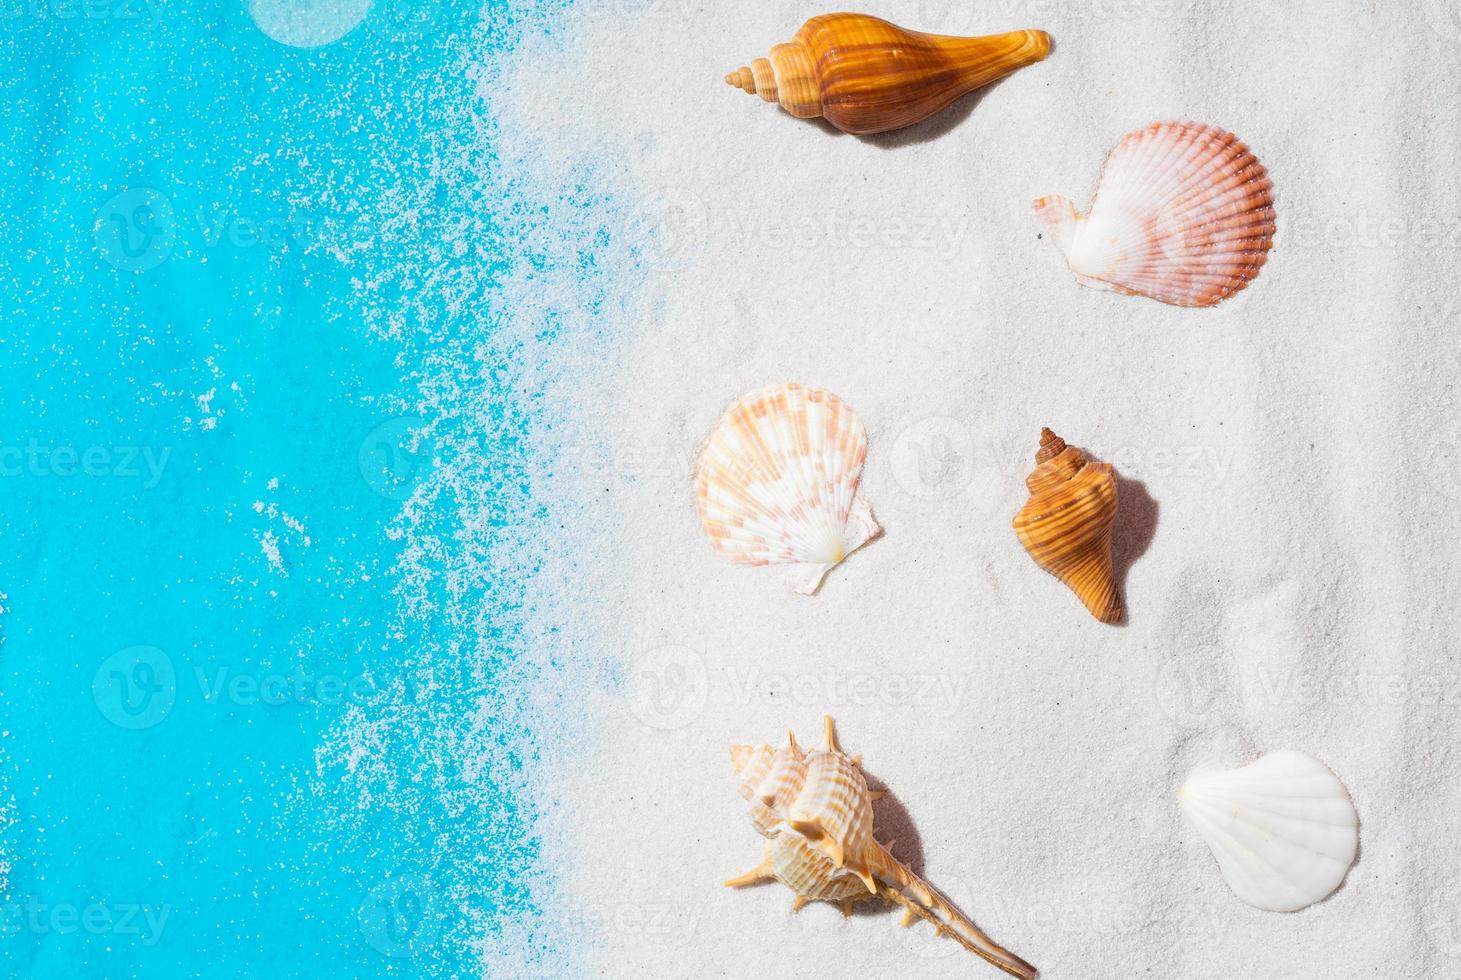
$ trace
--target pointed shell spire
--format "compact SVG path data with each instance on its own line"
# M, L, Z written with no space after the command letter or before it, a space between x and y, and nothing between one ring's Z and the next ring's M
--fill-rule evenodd
M774 46L768 55L724 76L727 84L780 105L788 113L799 118L823 117L842 131L864 136L897 129L926 120L964 95L1047 57L1051 46L1049 35L1040 30L1023 30L982 37L954 37L911 31L866 14L836 13L814 17L803 26L792 41Z
M1081 450L1069 446L1049 428L1043 428L1035 468L1026 481L1030 497L1012 522L1021 543L1037 564L1066 584L1101 623L1117 623L1123 615L1112 563L1112 528L1117 512L1116 482L1109 464L1088 462Z

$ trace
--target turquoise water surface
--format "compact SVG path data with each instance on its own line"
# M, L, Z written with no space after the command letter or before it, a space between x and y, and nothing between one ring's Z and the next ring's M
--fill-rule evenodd
M460 540L462 499L491 491L495 539L520 540L536 513L525 476L534 411L500 391L493 370L491 284L500 259L490 215L512 203L486 182L451 176L491 174L491 145L467 130L474 97L468 71L512 44L521 16L464 2L333 3L347 27L357 6L365 20L332 43L250 15L248 0L15 0L4 5L0 290L6 319L0 346L0 798L4 971L13 976L287 977L455 976L473 974L473 943L536 908L520 884L537 862L526 805L514 796L525 734L497 732L477 709L512 695L496 679L512 656L530 558L516 553L510 575L494 564L492 548L445 582L432 542ZM486 363L466 381L475 412L431 412L431 381L473 344ZM482 302L465 307L433 283L431 273L470 278ZM468 222L474 248L445 257L428 253Z

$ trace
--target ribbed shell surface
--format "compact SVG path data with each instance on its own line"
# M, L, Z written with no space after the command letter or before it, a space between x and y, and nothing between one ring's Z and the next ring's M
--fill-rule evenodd
M756 747L738 746L732 749L732 761L741 779L740 793L751 803L752 822L760 833L768 837L776 836L793 803L801 792L807 777L806 755L792 742L776 750L766 745Z
M1000 946L874 839L872 799L858 761L842 752L830 717L825 719L825 748L802 752L791 737L784 748L742 745L730 749L742 796L751 800L753 820L769 840L764 861L753 870L726 883L735 888L770 879L785 883L797 895L796 908L813 899L842 903L848 913L854 900L878 896L902 906L911 915L932 921L940 932L1020 980L1034 980L1036 969ZM773 820L768 834L765 821Z
M864 870L863 853L872 839L872 811L869 791L860 769L846 756L839 752L814 750L807 755L806 778L800 791L790 805L787 819L802 835L815 842L839 867L850 861Z
M968 93L1048 56L1051 38L1043 31L1025 30L982 37L953 37L907 30L879 18L860 13L835 13L816 16L805 23L792 41L774 46L769 55L726 75L726 82L768 102L778 102L785 111L802 119L822 116L845 132L862 135L884 132L919 123Z
M1271 182L1263 165L1237 136L1216 127L1187 122L1161 122L1126 135L1108 157L1089 213L1081 216L1064 197L1041 198L1034 204L1082 284L1145 296L1170 304L1193 307L1213 306L1245 287L1266 263L1276 226Z
M1035 470L1026 480L1030 498L1014 519L1013 526L1022 544L1037 564L1066 584L1098 620L1109 623L1118 621L1123 613L1112 565L1112 528L1117 512L1117 493L1114 475L1109 464L1087 462L1081 450L1066 445L1059 437L1045 428Z
M1181 808L1208 845L1225 880L1240 899L1259 908L1274 911L1296 911L1327 897L1339 887L1356 857L1358 845L1358 818L1346 788L1326 766L1306 753L1279 750L1237 770L1198 773L1190 778L1179 794Z
M816 590L826 572L880 531L858 489L867 452L866 430L848 406L828 391L786 383L749 395L730 407L706 442L696 474L696 502L702 525L714 548L730 561L748 565L787 564L799 566L794 588L807 594Z
M834 902L874 896L862 880L847 871L838 869L823 852L798 834L780 834L768 846L771 868L777 879L792 889L799 898Z
M904 127L928 118L964 95L1043 58L1049 53L1050 40L1043 31L1019 31L984 37L953 37L910 31L869 15L833 14L812 18L797 34L796 41L810 54L815 70L823 116L843 131L855 134L872 134Z

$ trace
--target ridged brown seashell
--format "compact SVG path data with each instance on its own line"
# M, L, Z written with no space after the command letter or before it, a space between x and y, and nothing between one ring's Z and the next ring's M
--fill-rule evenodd
M1101 623L1116 623L1124 612L1116 587L1112 561L1112 528L1117 512L1117 490L1110 464L1088 462L1081 450L1069 446L1048 428L1043 428L1035 469L1026 481L1030 496L1012 524L1023 545L1035 562L1065 583Z
M1043 60L1050 51L1050 35L1034 29L980 37L950 37L907 30L873 16L853 13L834 13L811 18L790 42L774 46L769 54L726 76L726 83L779 105L791 115L801 118L823 117L839 129L855 135L876 134L912 125L931 117L961 97L1030 64Z

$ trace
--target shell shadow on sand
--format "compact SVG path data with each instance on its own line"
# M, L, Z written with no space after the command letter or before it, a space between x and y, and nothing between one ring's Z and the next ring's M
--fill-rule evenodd
M1131 566L1145 554L1154 539L1159 515L1160 505L1150 494L1142 482L1125 477L1114 469L1119 505L1113 528L1113 572L1118 592L1123 598L1123 607L1129 610L1129 605L1125 602L1127 577ZM1118 625L1127 625L1130 611L1124 613Z
M925 859L920 835L907 809L884 782L863 768L863 774L871 791L882 791L885 795L873 804L875 836L883 845L894 844L888 849L915 874L921 877ZM875 917L893 914L902 915L902 909L886 901L857 902L852 908L853 915Z
M871 791L882 791L885 795L874 803L874 824L877 839L886 846L891 840L895 846L888 848L915 874L922 875L924 859L921 837L906 808L885 783L864 768L863 773Z
M864 776L871 790L884 792L884 797L874 803L874 824L877 839L914 874L921 878L959 913L976 922L969 913L941 889L938 882L927 880L924 874L925 858L921 836L908 810L883 781L864 769ZM853 906L853 915L872 917L892 915L903 916L903 909L889 902L860 902Z

